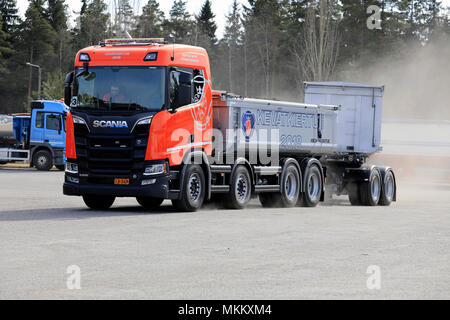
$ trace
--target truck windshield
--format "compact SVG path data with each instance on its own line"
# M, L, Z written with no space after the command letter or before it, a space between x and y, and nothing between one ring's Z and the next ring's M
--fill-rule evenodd
M100 110L122 110L159 111L164 107L165 99L165 78L166 76L165 67L89 67L87 72L82 68L77 68L75 77L73 95L71 103L71 108L82 108Z

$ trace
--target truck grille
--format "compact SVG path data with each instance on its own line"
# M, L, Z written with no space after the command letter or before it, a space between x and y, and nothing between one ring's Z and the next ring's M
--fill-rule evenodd
M114 184L114 178L121 178L130 179L131 184L141 177L144 170L144 163L148 140L149 125L146 130L141 130L134 134L116 136L118 135L93 135L83 130L78 131L75 126L75 139L77 156L80 176L86 176L88 183L99 184Z

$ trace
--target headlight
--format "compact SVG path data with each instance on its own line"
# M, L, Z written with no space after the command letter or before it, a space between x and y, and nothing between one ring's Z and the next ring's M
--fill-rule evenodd
M66 163L66 172L72 174L78 174L78 165L73 163L67 162Z
M138 125L146 125L151 124L152 118L154 117L146 117L148 118L144 118L138 121L137 124Z
M166 164L154 164L156 165L151 165L146 167L144 172L144 176L158 175L161 174L166 173Z
M74 116L72 116L73 118L73 123L76 124L82 124L86 125L86 123L84 119L80 117L72 115Z

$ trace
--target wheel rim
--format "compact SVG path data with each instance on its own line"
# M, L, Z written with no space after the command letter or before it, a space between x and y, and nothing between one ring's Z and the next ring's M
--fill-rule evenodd
M371 189L372 197L374 200L378 199L380 192L380 179L378 175L377 175L373 177L371 185Z
M319 193L319 177L315 174L311 174L308 180L308 193L311 200L314 200L318 197Z
M190 200L194 202L196 202L200 200L202 189L201 182L199 174L195 173L190 176L188 184L189 196Z
M286 197L290 200L294 199L297 191L297 179L296 179L294 174L292 173L288 173L287 178L286 176L285 191Z
M248 191L249 191L247 178L246 177L244 174L240 174L237 179L236 182L236 186L235 188L237 199L240 202L245 202L248 196Z
M394 189L394 185L392 176L389 173L386 177L385 186L385 192L386 198L390 199L393 197Z
M47 158L45 156L41 156L37 158L39 159L37 160L39 165L41 165L41 166L46 164L47 162Z

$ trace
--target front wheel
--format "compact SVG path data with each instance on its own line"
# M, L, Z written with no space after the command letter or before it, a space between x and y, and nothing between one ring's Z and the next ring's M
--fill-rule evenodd
M146 209L155 209L159 208L162 203L163 203L164 199L160 198L146 197L136 197L137 201L140 205Z
M37 170L42 171L49 171L53 166L53 164L52 157L49 151L43 150L42 151L38 151L33 157L33 163Z
M180 199L172 200L173 205L177 210L187 212L194 212L201 208L203 204L206 192L206 186L204 174L202 168L198 165L190 164L186 169L183 179L183 189L181 192Z
M90 208L94 210L106 210L110 208L114 202L115 201L115 197L105 196L83 196L83 199L86 205Z

